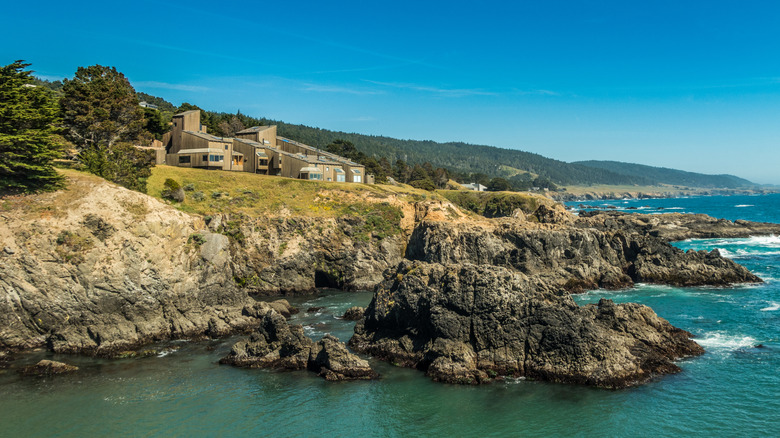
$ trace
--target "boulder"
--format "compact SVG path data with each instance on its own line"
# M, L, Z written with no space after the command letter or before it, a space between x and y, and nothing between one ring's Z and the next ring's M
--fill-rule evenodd
M346 310L342 318L346 320L355 321L362 319L364 315L365 308L356 306L354 306Z
M61 362L46 360L40 360L37 364L24 367L19 370L20 374L30 376L48 376L73 372L78 370L80 368Z
M306 336L301 325L291 325L279 314L273 310L268 310L261 318L260 328L247 339L237 342L226 357L220 360L220 363L242 367L255 368L259 367L289 370L298 370L307 369L330 381L374 379L379 376L371 368L368 362L349 352L344 344L329 334L316 343Z
M372 370L368 362L349 352L343 342L340 342L338 338L330 335L325 335L322 339L315 344L310 353L308 369L315 372L318 372L320 376L330 381L353 380L365 380L377 378L378 374Z

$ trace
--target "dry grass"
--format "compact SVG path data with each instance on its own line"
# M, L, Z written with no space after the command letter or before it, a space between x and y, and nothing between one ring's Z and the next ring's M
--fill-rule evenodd
M407 186L372 185L355 183L344 183L309 181L239 172L231 172L184 168L160 165L154 168L152 176L148 181L148 194L160 199L164 181L169 178L174 179L185 188L185 202L171 204L184 211L204 215L216 213L237 213L255 217L272 214L283 214L322 217L336 217L344 214L346 209L356 206L358 211L363 211L362 205L379 203L391 197L411 201L435 197L435 194Z

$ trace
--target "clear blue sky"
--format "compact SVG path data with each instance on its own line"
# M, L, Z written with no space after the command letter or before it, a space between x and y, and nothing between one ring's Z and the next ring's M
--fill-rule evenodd
M462 141L530 151L561 160L609 159L709 173L731 173L762 183L780 183L780 1L619 1L347 2L331 1L183 2L138 0L131 2L15 2L3 5L3 24L0 28L0 64L24 58L40 76L51 79L71 77L78 66L111 65L123 72L138 90L166 98L176 104L186 101L210 110L236 112L338 130L403 138Z

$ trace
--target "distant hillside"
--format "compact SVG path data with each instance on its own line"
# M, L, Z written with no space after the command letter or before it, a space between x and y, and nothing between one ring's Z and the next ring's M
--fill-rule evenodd
M634 175L663 184L675 185L691 187L714 188L742 188L756 186L756 184L748 180L727 174L717 175L712 175L689 172L673 169L612 161L600 161L592 160L575 162L575 164L626 175Z
M622 185L650 185L653 181L640 177L616 173L608 170L596 169L547 158L538 154L483 145L476 145L459 142L441 143L423 140L404 140L381 136L373 136L328 130L270 120L264 120L269 123L278 125L278 134L318 147L323 147L337 139L349 140L361 151L376 158L385 157L393 161L401 159L412 164L429 162L435 167L442 167L462 173L484 173L492 177L496 176L511 177L521 173L532 174L547 178L559 185L582 185L599 184ZM511 167L514 171L506 170Z
M514 182L546 179L558 185L594 185L651 186L661 184L680 185L690 187L709 187L730 188L754 186L752 182L730 175L707 175L655 167L607 161L593 161L569 163L544 157L538 154L517 150L455 142L440 143L428 140L405 140L387 137L335 131L269 119L251 117L239 112L235 114L203 111L202 123L208 126L209 132L217 135L230 136L230 132L222 131L235 128L235 121L244 127L274 124L278 126L278 134L316 147L323 148L337 139L350 141L360 152L377 159L384 157L393 162L399 159L411 164L429 163L434 167L442 167L460 174L464 180L471 174L484 174L490 177L504 177ZM175 107L164 99L138 92L139 100L145 100L167 110ZM178 110L199 108L185 102Z

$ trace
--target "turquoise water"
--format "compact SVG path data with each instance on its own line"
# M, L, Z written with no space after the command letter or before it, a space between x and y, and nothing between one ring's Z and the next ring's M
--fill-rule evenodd
M328 383L311 373L237 369L216 364L236 338L207 342L171 342L169 351L151 358L107 361L37 352L19 359L16 366L45 357L63 360L83 367L78 375L21 379L12 369L0 374L0 436L448 436L780 436L780 248L780 237L745 239L716 239L679 242L680 248L711 249L716 247L766 280L766 284L725 288L678 288L644 285L621 291L594 291L575 297L581 305L605 297L621 302L632 301L646 304L674 324L694 333L708 352L703 356L681 361L682 373L661 378L641 387L617 391L517 380L476 387L434 384L417 371L372 362L384 378L373 382ZM315 339L327 331L345 340L350 336L353 323L336 318L352 305L367 305L371 294L326 291L321 296L293 300L305 311L293 317ZM645 206L660 202L692 212L706 212L715 216L780 222L780 195L756 197L723 197L632 201ZM304 313L311 306L325 307L317 313Z

